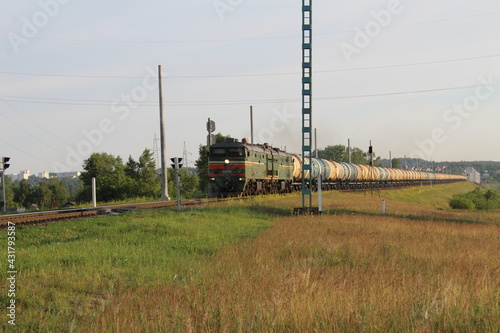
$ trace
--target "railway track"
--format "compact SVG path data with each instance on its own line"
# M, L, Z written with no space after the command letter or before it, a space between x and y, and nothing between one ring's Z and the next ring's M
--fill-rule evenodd
M38 225L62 220L77 219L88 217L109 215L111 213L118 213L131 210L144 209L153 209L167 207L177 207L177 200L170 201L161 201L141 203L113 205L88 208L82 208L50 211L5 215L0 215L0 229L6 228L9 221L18 225ZM328 189L331 190L337 190L350 192L354 192L376 190L386 190L390 189L420 186L431 184L421 182L411 183L402 183L391 183L389 187L363 187L352 183L350 188ZM252 197L253 196L235 196L237 197L214 198L190 199L182 200L182 205L187 206L196 205L219 201L232 200L239 200ZM433 184L442 184L454 181L438 181Z
M129 204L125 204L87 208L82 208L50 211L27 213L20 214L0 215L0 229L6 228L9 222L15 223L17 225L35 225L48 223L62 220L75 219L102 215L106 215L110 213L141 209L153 209L173 206L174 208L177 204L177 201L160 201L154 202ZM216 201L222 199L191 199L182 201L182 206L196 205Z

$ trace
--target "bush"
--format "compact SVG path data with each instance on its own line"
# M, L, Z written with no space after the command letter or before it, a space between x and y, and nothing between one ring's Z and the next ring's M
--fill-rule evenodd
M476 209L481 210L496 209L500 209L500 192L496 191L489 190L485 192L481 191L481 189L477 188L470 192L453 196L449 203L450 207L454 209Z
M473 201L469 199L464 197L459 197L455 198L455 197L450 200L449 204L452 209L467 209L472 210L476 208L474 202L471 202Z

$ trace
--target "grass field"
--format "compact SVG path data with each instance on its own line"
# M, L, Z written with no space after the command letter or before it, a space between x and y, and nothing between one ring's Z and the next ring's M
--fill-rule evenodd
M324 198L324 216L292 216L293 207L301 205L300 196L272 196L244 201L225 202L178 212L167 210L133 212L122 216L63 222L46 226L18 228L16 234L18 280L16 296L17 312L15 332L230 332L442 332L497 332L500 327L500 211L476 212L451 210L446 204L453 194L471 191L475 186L464 183L423 188L361 193L325 193ZM381 212L381 199L386 201L387 211L385 217ZM2 331L12 329L5 319L0 325ZM0 299L4 309L9 300L3 292Z
M500 183L493 183L491 184L485 184L484 187L488 189L496 190L500 190Z

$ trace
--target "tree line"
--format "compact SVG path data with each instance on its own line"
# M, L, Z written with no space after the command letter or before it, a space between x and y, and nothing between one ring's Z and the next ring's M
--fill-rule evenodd
M161 195L161 175L157 169L153 154L149 149L145 149L137 161L130 156L125 164L121 157L105 153L94 153L84 161L83 171L78 179L43 179L35 177L13 182L6 175L6 206L10 208L33 208L33 205L42 210L63 208L68 202L85 203L92 202L92 177L96 178L97 201L102 202L111 202L137 198L158 199ZM201 195L198 175L190 172L186 169L180 169L181 193L181 198L193 198ZM168 193L171 198L175 198L176 194L175 179L175 170L168 168Z
M111 202L137 198L158 199L161 195L161 177L152 153L149 149L145 149L137 161L130 156L125 164L121 157L105 153L94 153L84 161L82 174L79 178L73 179L68 178L47 180L34 177L24 180L12 182L8 176L5 177L6 183L6 207L23 207L28 209L35 204L39 209L55 209L64 207L70 200L79 203L91 202L92 196L91 186L92 177L96 177L97 197L98 202ZM195 163L196 170L190 171L184 168L179 170L181 182L181 197L185 199L206 196L208 184L208 147L204 145L199 145L199 156ZM318 150L318 157L338 162L349 162L347 146L342 145L330 145ZM461 173L466 166L474 166L478 171L493 170L500 170L500 162L444 162L439 164L449 168L448 170L454 169ZM369 164L370 158L368 153L354 146L351 150L351 162L358 164ZM411 169L417 166L422 169L435 167L436 163L422 160L405 159L406 166ZM168 167L168 193L171 198L176 197L175 176L176 171ZM375 166L389 167L389 161L374 155L373 162ZM223 142L232 136L216 133L216 143ZM403 168L401 159L395 158L392 161L392 168ZM500 182L500 172L490 176L490 182Z

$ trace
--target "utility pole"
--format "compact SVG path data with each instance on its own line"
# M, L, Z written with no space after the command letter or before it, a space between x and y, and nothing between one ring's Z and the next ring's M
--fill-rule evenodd
M251 144L254 144L254 132L253 115L253 106L250 106L250 122L251 138Z
M350 139L348 139L348 163L351 163L351 150Z
M166 159L166 141L165 124L164 109L163 96L162 73L162 66L158 64L159 93L160 120L160 128L161 150L161 163L162 185L162 200L170 200L168 193L168 181Z
M314 135L315 147L315 158L318 159L318 153L317 138L317 130L315 127L314 131Z
M187 155L188 153L186 147L186 143L184 140L183 154L183 158L185 162L185 167L188 168L189 168L188 163L188 159Z
M317 193L318 191L318 210L319 214L322 214L322 176L321 172L319 172L317 180L318 182L317 187L318 185ZM317 130L315 127L314 131L315 149L315 158L318 159L319 157L319 155L317 143Z

